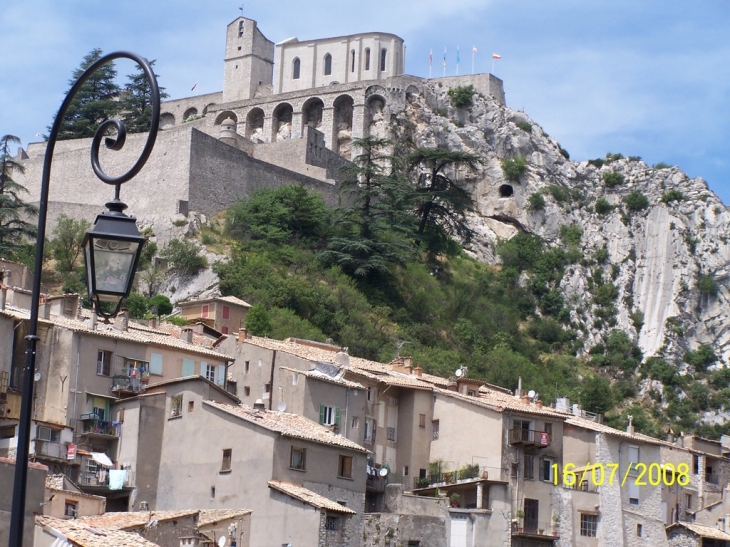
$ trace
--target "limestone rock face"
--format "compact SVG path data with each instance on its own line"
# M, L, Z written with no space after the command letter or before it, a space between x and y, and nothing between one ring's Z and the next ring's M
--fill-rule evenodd
M615 327L635 336L646 357L661 352L679 364L685 351L709 343L724 361L730 357L729 287L730 259L730 215L724 205L700 177L691 179L677 167L654 169L639 159L618 159L597 167L587 162L568 161L558 143L524 113L512 110L489 97L474 95L472 107L459 109L451 107L446 87L433 80L425 89L391 112L391 128L396 138L407 138L419 146L444 147L476 153L485 160L477 174L457 173L457 177L473 194L476 209L468 220L476 235L466 248L481 260L497 264L495 245L500 238L510 238L521 230L541 236L549 245L560 245L560 226L577 225L582 229L581 252L587 260L598 250L606 247L609 259L603 264L604 278L611 278L618 291L616 325L599 325L589 288L590 265L586 259L568 267L560 285L566 302L573 306L571 318L585 337L587 350ZM517 184L506 179L500 163L501 159L523 156L529 165ZM648 207L632 211L624 201L633 191L647 197ZM530 211L527 199L535 192L542 192L546 204L542 210ZM698 289L699 279L710 276L717 284L717 295ZM622 175L623 182L609 188L602 177L611 171ZM614 207L603 215L595 213L594 204L601 197ZM643 313L643 325L637 334L632 317ZM667 200L669 191L681 191L681 199ZM555 200L561 189L568 199Z

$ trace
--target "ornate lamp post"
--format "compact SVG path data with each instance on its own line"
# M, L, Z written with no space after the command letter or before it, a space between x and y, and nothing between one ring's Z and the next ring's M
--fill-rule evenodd
M106 120L98 128L92 141L91 160L93 171L100 180L115 187L114 199L105 205L110 210L98 215L93 228L86 234L84 242L89 294L98 313L105 317L112 317L117 314L122 301L130 292L135 272L145 239L140 235L134 218L123 213L127 206L119 198L121 184L130 180L142 169L152 151L158 131L160 110L159 88L150 64L139 55L128 52L116 52L102 57L88 68L71 87L55 118L45 153L40 197L38 229L28 335L24 338L27 342L26 361L23 371L22 397L10 524L9 547L22 547L28 465L31 418L33 399L36 345L40 339L37 334L44 243L46 227L49 187L52 158L60 128L69 105L85 81L100 67L116 59L125 58L132 60L142 67L150 86L152 112L150 130L145 146L138 160L128 172L113 178L104 172L99 163L100 140L105 139L105 146L112 150L120 150L126 141L126 129L122 121ZM104 136L112 127L116 129L116 138ZM110 313L104 303L113 308Z

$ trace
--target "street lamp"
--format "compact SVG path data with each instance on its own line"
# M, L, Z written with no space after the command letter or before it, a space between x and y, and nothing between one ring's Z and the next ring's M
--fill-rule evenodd
M120 58L132 59L142 68L149 83L152 112L149 134L141 155L129 171L117 177L111 177L104 172L99 163L99 150L102 138L110 150L121 150L127 137L124 123L118 120L106 120L99 126L92 141L91 162L95 174L102 182L115 186L114 199L105 205L109 210L98 215L93 229L86 233L84 243L89 295L98 313L108 318L117 314L123 300L131 291L134 275L145 239L140 235L134 218L123 213L127 206L119 198L121 184L130 180L141 170L150 155L156 139L159 124L160 106L159 90L155 75L146 59L131 52L117 52L103 56L89 67L71 87L55 118L45 152L38 212L38 228L28 334L25 338L27 343L26 360L22 375L23 381L9 537L9 547L22 547L28 465L31 418L32 413L36 347L38 340L38 312L41 290L41 280L52 157L60 128L69 105L88 78L103 65ZM106 136L111 128L117 129L115 138Z

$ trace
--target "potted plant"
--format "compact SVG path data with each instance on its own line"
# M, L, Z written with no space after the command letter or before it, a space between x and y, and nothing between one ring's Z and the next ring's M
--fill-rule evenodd
M552 520L553 526L552 533L553 537L558 535L558 531L560 519L560 515L557 513L553 513L552 516Z
M543 535L545 530L543 529L545 528L538 528L538 533L539 535Z
M517 532L520 533L523 531L523 524L522 519L524 518L525 514L523 510L519 509L515 512L515 516L517 517L518 521L517 528Z
M457 493L452 493L450 496L450 506L453 508L457 508L459 507L460 499L460 495Z

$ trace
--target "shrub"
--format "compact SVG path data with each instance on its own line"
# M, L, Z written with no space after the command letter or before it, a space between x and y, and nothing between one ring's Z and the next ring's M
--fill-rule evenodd
M623 175L614 171L609 171L604 173L602 177L604 184L607 188L613 188L624 183L624 179Z
M448 90L448 94L450 98L453 107L460 108L471 106L473 97L475 93L475 88L471 85L467 86L459 86Z
M559 147L559 151L562 156L566 159L569 160L570 158L570 156L567 150L566 150L560 146Z
M594 204L594 209L596 213L600 215L604 215L610 212L614 208L604 197L599 197Z
M683 357L684 361L694 367L696 371L704 371L711 364L715 362L717 358L711 346L703 344L696 350L687 352Z
M159 253L161 258L167 261L170 269L182 275L189 276L195 275L201 270L207 267L207 262L204 256L200 255L198 246L193 241L187 240L171 240L166 248Z
M605 163L604 159L600 158L595 158L597 159L588 160L588 163L600 169L604 164Z
M537 192L531 194L528 199L527 210L531 212L539 211L544 209L546 203L544 198L541 193Z
M623 200L630 211L639 211L645 209L649 206L649 201L647 197L639 191L633 191L623 198Z
M560 186L554 185L548 185L547 190L557 203L561 203L570 200L570 192L566 189Z
M518 128L528 133L532 133L532 126L533 125L528 122L520 122L516 124Z
M594 256L595 261L599 264L605 263L609 256L609 252L606 246L603 246L595 251Z
M560 227L559 233L561 238L565 244L571 247L578 247L580 243L583 231L579 226L575 225L564 225Z
M682 201L684 198L683 193L678 190L674 189L669 191L662 195L661 201L665 203L669 203L673 201Z
M637 332L640 331L643 326L644 322L644 315L642 311L638 310L632 312L630 316L633 325Z
M265 307L261 303L256 303L249 308L246 316L245 323L247 330L252 334L256 336L264 336L269 335L272 331L272 327L269 314Z
M716 296L718 291L718 284L716 280L711 276L700 276L697 285L701 295L705 295L712 296Z
M608 152L606 155L606 163L610 163L613 161L619 160L624 158L624 156L620 153L612 153Z
M660 162L653 165L654 170L655 169L666 169L671 168L671 165L668 164L663 162Z
M131 293L125 300L125 304L129 312L130 317L137 319L142 319L148 310L148 299L142 295L137 293Z
M501 163L504 174L507 179L512 182L519 182L520 178L527 168L527 164L525 158L521 156L516 156L513 158L502 159Z
M149 300L148 305L148 309L158 315L162 316L167 315L171 313L173 309L173 305L168 297L160 294L154 296Z

